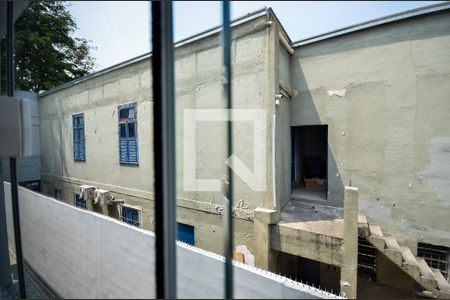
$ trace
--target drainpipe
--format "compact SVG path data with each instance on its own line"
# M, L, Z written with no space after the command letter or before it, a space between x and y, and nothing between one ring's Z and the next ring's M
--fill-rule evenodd
M276 185L276 170L275 166L276 156L276 109L277 105L276 104L274 115L273 113L272 140L272 175L273 183L272 181L273 191L273 202L274 210L277 206Z
M277 206L277 198L276 179L276 166L275 168L276 162L276 117L277 109L280 104L280 100L283 98L283 94L276 94L275 97L275 108L273 116L272 125L272 175L273 197L273 202L274 210Z
M294 51L290 46L288 42L285 37L281 34L281 31L279 35L280 37L280 41L283 46L290 55L291 55L295 52Z

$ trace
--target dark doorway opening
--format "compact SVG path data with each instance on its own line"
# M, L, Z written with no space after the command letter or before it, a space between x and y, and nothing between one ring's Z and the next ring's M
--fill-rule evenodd
M301 126L291 127L291 169L292 197L302 200L327 200L327 186L328 178L327 174L328 154L328 125L312 125L310 126Z

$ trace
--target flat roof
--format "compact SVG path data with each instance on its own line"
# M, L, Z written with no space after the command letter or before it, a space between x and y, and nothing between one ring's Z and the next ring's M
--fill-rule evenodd
M292 43L290 47L294 48L306 45L320 41L340 36L358 31L365 29L371 28L382 25L407 19L419 16L436 12L444 11L450 9L450 2L445 2L421 7L414 9L408 10L401 12L359 23L349 26L327 32L317 35L306 38Z

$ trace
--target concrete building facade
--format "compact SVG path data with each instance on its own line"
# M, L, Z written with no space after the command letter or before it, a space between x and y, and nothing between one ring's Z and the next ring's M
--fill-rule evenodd
M126 204L139 210L141 227L153 230L153 202L152 110L150 55L144 56L86 78L65 88L61 87L40 95L41 135L42 154L42 191L49 195L61 195L62 200L72 203L81 183L111 191L118 198L124 199ZM225 107L221 94L221 51L218 32L195 40L178 43L176 49L177 175L178 220L182 223L195 226L195 240L197 246L220 253L224 250L221 240L223 236L221 208L225 203L221 192L185 192L183 188L183 129L182 118L184 109L219 109ZM237 108L267 109L267 126L273 121L270 113L273 109L273 96L275 92L275 45L275 31L280 30L278 24L269 25L274 16L263 10L248 21L234 26L233 57L233 106ZM197 178L222 178L226 173L226 165L222 163L226 158L225 122L199 122L196 127ZM253 238L252 209L264 205L266 197L272 203L271 183L268 178L268 192L255 192L236 177L235 198L244 201L243 207L236 211L237 243L253 248ZM138 164L121 164L119 157L118 119L118 107L130 103L136 103L138 151ZM245 125L235 126L235 153L246 165L253 165L253 153L246 150L249 146L239 141L253 139L253 129ZM85 161L74 160L72 115L84 114L85 150ZM267 155L267 163L270 167L271 156ZM269 130L266 141L271 142ZM105 214L115 214L110 211Z
M328 204L341 207L343 199L343 186L350 184L358 187L360 192L360 208L399 239L412 245L418 241L425 241L433 244L450 246L450 222L445 216L450 208L450 189L448 182L450 171L448 148L450 144L450 103L447 96L450 91L450 58L447 54L450 44L450 25L448 12L441 12L379 26L313 43L298 43L290 63L293 88L300 92L290 102L291 126L316 125L328 125L328 173L329 177ZM345 96L336 93L330 96L336 89Z
M414 256L421 255L418 245L437 246L444 253L450 246L450 222L447 216L450 206L450 151L450 103L447 96L450 91L450 5L441 4L372 21L293 43L270 8L233 21L232 61L233 65L233 108L264 110L265 129L255 128L248 122L234 122L234 154L252 171L258 163L266 166L265 191L254 191L240 176L235 176L235 245L245 245L253 253L258 267L286 273L291 260L296 266L316 268L322 276L311 280L356 296L356 271L358 276L358 295L363 297L384 288L387 295L406 296L416 295L416 282L437 297L444 295L443 288L436 287L434 277L422 282L428 269L421 268L418 277L404 271L406 246ZM81 184L111 191L123 204L101 206L88 202L86 208L120 219L127 208L135 212L139 227L153 231L153 188L151 53L82 78L41 94L39 99L41 144L41 185L44 193L75 205ZM176 43L177 221L192 228L191 235L196 246L222 255L224 247L223 207L225 203L221 191L186 191L185 186L185 160L193 158L198 179L221 179L226 173L226 122L197 122L195 137L190 140L195 146L195 158L184 157L185 137L185 109L224 109L221 91L221 49L218 29L215 29ZM361 238L367 238L376 254L377 285L365 284L362 292L356 267L356 227ZM83 116L85 158L74 160L74 116ZM265 137L265 159L255 162L251 144L256 132ZM136 144L132 154L134 163L122 163L121 135ZM122 120L121 107L131 103L134 126ZM377 234L375 223L379 224L389 239ZM401 279L398 285L389 281L392 274ZM355 206L362 215L355 219Z

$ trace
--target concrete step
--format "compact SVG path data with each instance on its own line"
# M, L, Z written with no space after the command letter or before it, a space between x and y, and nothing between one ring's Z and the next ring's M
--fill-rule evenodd
M358 215L358 234L363 237L366 238L370 235L368 221L367 222L367 218L364 214L360 213Z
M446 298L450 298L450 285L438 270L435 271L431 269L423 258L415 257L408 247L400 247L395 238L391 236L384 236L380 226L375 224L368 224L369 231L369 235L367 238L372 245L387 256L391 260L400 267L425 289L424 293L426 293L431 297ZM358 232L361 236L362 229L360 229L368 219L363 215L361 213L358 217Z
M399 245L395 238L391 236L385 236L385 238L387 249L391 250L392 251L396 251L401 253L401 250Z
M383 236L383 234L379 225L373 224L369 224L370 236L372 236L382 238Z
M395 238L391 236L384 236L386 248L385 251L386 254L396 265L401 266L402 262L403 262L402 253L400 248Z
M369 228L370 234L368 238L367 238L379 251L384 252L385 248L385 240L380 227L378 225L374 224L369 224Z
M437 296L438 296L439 292L438 285L433 272L424 259L420 257L417 257L416 260L417 260L421 275L419 283L426 289L431 292Z
M362 224L361 225L363 224L368 225L367 217L363 214L362 213L358 213L358 224Z
M432 272L433 272L434 276L437 281L438 286L441 291L445 291L448 293L450 293L450 285L442 274L439 269L437 269L431 268Z
M418 282L420 279L420 269L417 262L415 257L411 251L408 247L400 247L402 254L403 261L401 266L403 270L407 273Z
M434 274L433 272L424 259L420 257L417 257L416 259L420 268L421 276L427 278L434 279Z
M435 275L439 289L439 293L438 297L442 299L450 299L450 285L442 274L438 269L432 269Z
M403 258L403 262L406 264L418 266L418 265L417 261L415 257L409 248L404 246L402 247L401 248Z

